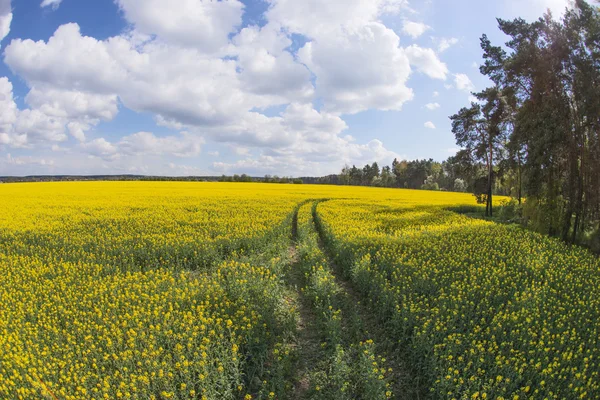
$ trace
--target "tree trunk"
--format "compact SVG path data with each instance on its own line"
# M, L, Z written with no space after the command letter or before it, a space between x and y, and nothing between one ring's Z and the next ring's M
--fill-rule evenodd
M583 178L584 168L583 148L582 150L580 170L578 172L578 189L576 206L575 211L575 220L571 237L571 243L575 243L579 229L579 225L581 222L581 218L583 211L584 184Z
M564 216L564 220L562 229L562 233L561 237L563 241L568 242L568 237L571 226L571 222L573 213L571 204L569 204L566 211Z
M568 189L567 198L568 203L564 217L561 237L564 242L569 242L569 235L571 228L573 214L576 201L577 193L576 187L577 183L577 159L573 151L572 146L570 146L569 157Z
M519 151L517 151L518 167L518 202L520 206L522 203L522 171L521 160L521 156Z
M492 201L492 192L493 170L493 150L491 138L490 136L489 151L488 176L488 196L489 216L491 217L493 216Z
M492 217L493 215L493 208L492 203L493 205L492 198L492 190L491 175L489 179L490 181L490 183L488 185L488 198L489 216Z

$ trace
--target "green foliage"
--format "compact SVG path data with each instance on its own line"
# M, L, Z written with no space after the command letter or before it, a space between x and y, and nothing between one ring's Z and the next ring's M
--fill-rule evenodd
M531 196L524 202L522 211L523 223L528 227L538 232L551 235L555 235L560 231L561 211L561 207L558 205L563 202L561 198L553 198L535 197Z
M466 192L467 190L467 186L466 182L462 179L460 178L456 178L454 182L454 186L453 187L455 192Z
M424 190L431 190L436 191L440 190L439 185L437 182L427 182L421 186L421 189Z
M512 195L520 199L524 196L529 199L524 208L525 219L532 228L572 243L586 241L587 232L598 230L600 221L600 192L598 188L600 173L600 25L600 9L583 0L576 0L560 20L553 20L549 14L531 23L520 19L499 21L499 28L509 39L505 47L494 46L485 34L480 40L485 62L479 70L493 81L495 91L500 94L496 109L499 113L493 112L483 119L507 130L500 144L505 158L501 166Z
M498 215L499 220L503 222L514 223L521 223L523 216L523 208L521 204L517 200L513 198L514 199L506 200L502 201L499 208Z

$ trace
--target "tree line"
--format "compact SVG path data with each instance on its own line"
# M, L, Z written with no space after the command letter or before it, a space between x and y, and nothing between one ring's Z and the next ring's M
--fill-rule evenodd
M477 178L476 171L479 167L466 164L461 160L453 156L440 163L432 159L414 160L394 160L391 166L384 166L380 168L377 162L368 164L361 168L345 166L341 173L334 178L330 177L321 178L330 181L320 183L333 183L345 185L355 185L413 189L457 191L464 192L475 189Z
M485 34L481 39L484 62L479 71L491 80L492 86L475 95L479 101L451 116L453 132L467 159L474 163L484 163L488 168L486 198L490 216L494 182L497 170L508 171L518 183L518 199L527 198L522 210L526 223L538 230L572 243L587 241L598 235L598 223L600 219L600 9L582 0L576 0L561 20L554 20L549 13L531 24L519 18L511 21L498 19L500 30L509 38L504 47L492 44Z
M235 174L232 176L223 175L219 178L219 182L258 182L265 183L296 184L303 184L303 178L279 177L276 175L273 176L269 175L265 175L264 178L260 178L252 177L246 174Z
M499 28L509 39L503 46L493 44L485 34L480 39L484 62L479 71L491 80L492 86L473 94L477 100L450 117L454 136L461 149L457 154L440 163L432 160L395 161L392 165L381 168L375 163L362 167L345 167L338 177L339 183L420 189L470 191L485 205L486 216L493 216L492 200L496 194L512 196L519 221L531 228L571 243L582 243L600 247L600 8L583 0L576 0L560 20L553 19L550 13L531 23L519 18L512 20L498 19Z

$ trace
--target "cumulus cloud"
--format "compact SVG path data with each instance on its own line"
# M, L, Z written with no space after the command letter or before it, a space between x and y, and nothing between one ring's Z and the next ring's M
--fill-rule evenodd
M11 130L12 125L16 122L18 110L13 97L13 87L11 82L6 77L2 77L0 80L0 130L4 132Z
M411 71L408 59L395 32L381 23L378 18L384 14L397 13L408 4L403 0L350 0L346 2L311 0L300 2L293 0L270 0L271 6L266 15L270 23L284 27L287 31L305 36L310 41L298 51L298 59L306 65L316 77L317 95L323 97L326 109L338 113L355 113L371 108L387 110L400 110L403 104L413 97L412 90L405 86ZM349 68L350 65L360 65L362 68Z
M429 121L424 124L424 125L425 128L430 129L436 129L436 127L434 123L430 121Z
M445 80L448 73L448 69L445 63L440 60L432 49L428 49L422 48L416 45L411 45L405 50L411 65L413 65L421 72L434 79L438 79Z
M67 137L65 133L65 129L79 141L85 140L85 132L103 120L111 120L117 114L117 101L116 96L106 96L74 91L59 90L50 87L32 88L24 100L31 107L23 110L18 109L13 97L12 84L6 77L1 77L0 82L0 103L2 107L0 114L0 129L2 138L0 143L10 145L14 147L24 147L37 143L66 141Z
M455 85L458 90L464 91L469 93L475 90L475 86L474 85L470 79L466 74L459 73L454 75L454 81Z
M65 133L65 127L64 122L60 119L49 116L39 111L39 110L26 109L19 112L17 120L15 124L15 131L26 134L29 142L59 142L64 141L68 138Z
M0 79L0 144L9 145L12 147L26 147L28 144L40 142L58 142L66 140L64 121L60 118L49 116L36 109L31 109L19 110L14 100L12 84L5 76Z
M221 162L213 162L212 167L217 173L249 173L254 175L267 173L283 175L299 176L306 175L312 176L329 174L338 172L341 167L346 164L352 164L361 165L374 162L389 164L395 158L403 158L396 153L385 148L381 141L375 139L363 145L350 143L335 153L336 157L332 159L310 158L293 153L283 155L264 153L256 157L248 157L231 163Z
M396 14L408 5L408 0L358 0L336 1L307 0L303 1L291 0L268 0L271 6L265 15L270 22L286 27L292 32L306 35L312 39L324 39L328 33L339 32L339 27L355 28L378 20L381 15L388 14Z
M68 24L60 27L48 41L15 40L5 50L5 61L14 72L24 77L33 88L40 86L51 87L58 91L93 93L103 97L88 100L97 106L103 103L106 114L113 112L116 96L127 108L154 113L163 125L223 126L244 118L251 109L287 103L291 98L306 99L312 92L309 73L306 68L279 53L278 67L269 69L253 68L242 60L241 65L234 59L211 58L196 49L173 46L154 41L135 46L125 37L116 37L103 41L81 35L78 24ZM243 60L242 51L253 51L244 47L252 40L240 39L241 49L236 49ZM283 79L268 82L266 76L270 73ZM287 91L282 89L283 81L288 83ZM254 49L261 50L257 44ZM278 52L283 51L280 44Z
M139 132L122 138L118 145L119 150L127 154L146 155L152 155L171 154L180 157L189 157L198 155L201 151L201 146L204 142L203 138L196 137L184 132L178 137L174 136L158 137L149 132Z
M31 165L50 166L54 165L55 161L51 159L47 159L29 156L23 156L15 157L8 153L5 157L0 159L0 165L7 165L22 166Z
M93 156L101 158L108 161L117 159L124 156L158 156L168 154L178 157L188 157L197 156L201 151L201 147L204 142L203 138L199 137L183 132L178 136L171 136L159 137L150 132L139 132L124 137L116 143L110 142L104 138L98 138L80 145L85 152Z
M308 101L314 94L314 88L310 80L310 71L303 65L297 62L291 53L285 50L292 45L291 39L279 28L272 25L267 25L261 28L254 26L250 26L243 29L233 39L234 46L231 51L238 56L238 65L240 69L240 80L244 89L253 93L281 98L283 103L290 100L301 101Z
M62 24L48 40L14 39L4 52L4 61L13 72L24 80L30 91L25 97L26 109L19 110L14 102L11 82L0 80L0 106L0 145L15 147L44 145L61 150L68 140L79 142L71 148L86 157L92 157L97 168L108 166L120 170L151 171L154 164L144 161L149 157L192 157L200 154L205 141L221 143L233 149L244 149L243 160L259 160L261 167L318 168L332 172L346 163L379 161L396 155L376 139L361 144L343 133L348 128L341 116L371 109L398 110L415 95L407 83L414 69L434 79L446 79L448 69L433 50L413 45L404 49L397 34L383 23L385 15L401 15L408 6L407 0L350 0L343 2L312 0L268 0L270 6L264 15L265 24L241 27L244 4L237 0L177 0L170 2L162 0L114 0L130 25L124 34L103 40L83 35L78 24ZM119 138L93 138L102 127L101 122L115 120L121 107L152 115L157 124L182 133L160 136L150 132L139 132ZM430 28L405 22L411 36ZM60 1L45 0L43 6L59 5ZM303 38L299 49L297 37Z
M414 93L405 85L411 72L408 58L399 45L399 37L391 30L376 21L347 31L343 29L340 34L322 41L307 43L299 52L299 58L317 76L317 93L323 97L326 109L338 113L355 113L372 108L387 110L400 110L405 102L412 99ZM350 68L351 65L360 65L362 68Z
M450 38L434 38L434 42L436 43L438 51L441 53L444 52L451 47L457 44L459 40L456 38L452 37Z
M439 103L429 103L425 105L426 108L430 110L435 110L441 107Z
M137 31L146 34L155 35L162 40L169 43L188 46L208 52L215 52L228 44L228 35L236 30L234 29L241 24L244 6L242 2L235 0L214 1L210 0L147 0L143 1L135 0L116 0L126 19L133 24Z
M114 159L117 154L117 147L103 138L98 138L89 142L81 144L81 148L91 155L102 158L107 159Z
M9 34L12 20L13 17L11 5L11 0L0 0L0 42Z
M167 166L168 166L167 175L174 176L193 176L193 175L197 176L208 175L212 173L205 169L193 166L173 163L168 163ZM162 172L163 174L166 172Z
M125 37L116 37L103 41L81 35L78 24L68 24L60 27L48 41L15 40L5 49L5 61L14 72L24 77L33 89L28 101L55 115L59 113L85 115L89 118L108 120L115 116L117 109L117 97L129 108L138 111L149 111L164 119L199 125L219 124L242 113L253 105L269 105L268 100L253 99L240 93L239 82L236 78L236 66L234 60L208 59L193 49L176 48L156 43L151 43L138 50Z
M49 86L42 86L40 87L34 86L26 96L25 101L30 107L38 109L44 113L51 116L67 118L87 118L93 120L103 120L108 121L113 119L118 114L118 103L117 96L113 94L107 95L80 91L59 89Z
M67 124L67 129L70 134L77 140L80 142L86 141L86 137L85 132L90 129L90 125L86 123L82 122L80 122L72 121Z
M73 23L61 25L47 42L17 39L13 40L5 49L4 60L14 73L18 74L32 84L42 83L69 90L85 89L95 93L110 94L118 90L120 84L127 79L127 71L122 63L126 61L132 68L141 61L124 38L118 37L112 38L105 42L86 36L81 36L79 26Z
M415 39L419 37L424 34L428 30L432 28L423 23L405 20L403 23L402 32L407 35Z
M44 7L48 7L48 6L52 7L53 10L57 9L60 5L62 1L63 0L43 0L40 6L43 8Z
M218 172L236 173L240 172L253 173L258 173L259 169L270 173L287 174L291 175L308 174L332 173L338 170L345 164L360 164L376 161L390 163L397 154L387 149L381 141L375 139L365 144L355 143L354 139L342 133L347 127L346 123L338 116L323 111L319 112L313 109L311 105L303 104L291 104L269 129L279 133L277 142L273 141L271 146L262 149L259 155L255 157L249 155L237 162L231 163L215 162L212 167ZM268 139L270 132L266 128L261 131Z

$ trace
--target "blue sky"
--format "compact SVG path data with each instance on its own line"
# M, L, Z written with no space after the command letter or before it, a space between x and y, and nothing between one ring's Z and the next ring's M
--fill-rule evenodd
M214 175L240 173L302 176L335 173L345 164L390 163L393 158L433 158L441 161L457 151L447 117L469 103L470 90L482 90L488 83L476 68L481 60L479 37L485 32L497 44L505 40L498 30L495 17L534 19L550 8L558 17L569 0L418 1L398 0L240 0L85 0L0 0L0 30L2 58L0 69L0 175L61 174L107 174Z

